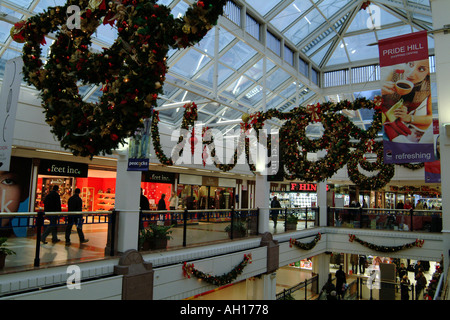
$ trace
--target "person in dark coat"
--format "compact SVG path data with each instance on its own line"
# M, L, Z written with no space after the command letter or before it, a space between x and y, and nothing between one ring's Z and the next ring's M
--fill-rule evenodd
M144 211L145 210L150 210L149 201L147 197L143 194L143 190L141 187L140 204L140 209Z
M167 210L165 200L165 194L163 194L162 193L161 198L158 203L157 210Z
M399 267L397 273L398 271L399 280L402 281L405 275L406 276L407 276L408 272L404 264L405 263L401 263Z
M277 224L277 219L280 212L280 210L271 210L271 216L274 223L274 228L276 228ZM271 208L281 208L281 205L278 199L277 200L277 196L275 196L271 202Z
M407 276L408 275L404 275L401 281L401 300L409 300L410 282L410 281Z
M359 266L360 274L364 275L365 271L366 261L367 259L365 255L360 255L359 258Z
M422 271L419 271L415 277L416 282L415 286L416 296L416 300L419 300L420 295L425 288L427 284L427 280L424 275Z
M322 289L322 292L326 294L327 301L328 300L337 300L336 292L336 288L334 284L332 282L332 275L330 274L329 273L328 280Z
M44 200L44 212L61 212L61 201L59 193L58 194L59 186L55 185L49 193ZM47 244L46 237L52 232L52 244L61 241L57 237L57 223L60 217L51 215L53 216L49 216L50 224L46 228L41 236L41 240L43 244Z
M344 288L343 287L346 282L346 277L345 273L342 269L342 265L341 265L335 275L336 277L336 288L337 298L342 300L344 292Z
M68 215L68 223L66 227L65 235L66 245L71 245L70 238L72 227L75 223L79 238L80 244L88 242L89 240L85 238L82 228L83 217L81 213L80 215ZM82 212L82 204L83 206L82 200L80 196L80 189L76 188L73 195L69 198L68 203L68 212Z

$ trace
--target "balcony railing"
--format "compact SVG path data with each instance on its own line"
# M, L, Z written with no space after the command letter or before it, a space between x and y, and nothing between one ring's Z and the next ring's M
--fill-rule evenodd
M408 231L416 231L441 232L442 228L442 210L425 210L403 209L385 209L365 208L337 207L330 207L328 210L328 226L373 229Z
M38 267L43 265L58 264L62 265L82 260L86 261L99 259L116 255L118 234L117 222L120 211L79 212L56 212L52 213L38 212L12 213L0 213L0 237L7 237L6 246L17 253L6 257L6 268ZM167 226L170 230L168 244L157 250L163 250L210 244L219 241L230 241L255 236L261 232L258 227L260 223L259 209L232 209L207 210L140 211L139 230L149 229L153 226ZM341 208L328 208L328 226L379 229L440 232L442 228L442 212L437 210L405 210L383 209ZM275 229L274 222L270 217L268 231L277 234L319 227L319 207L309 208L280 208ZM70 246L65 246L65 233L70 215L83 215L83 230L89 242L80 245L78 237L73 230ZM60 243L52 243L51 235L45 240L49 243L42 243L41 234L48 226L56 226ZM157 249L145 249L139 248L144 251ZM297 222L291 225L292 220Z
M7 248L15 252L15 253L6 257L6 267L10 268L25 267L29 266L38 267L42 264L66 264L70 261L77 260L92 260L104 257L106 255L113 255L114 251L114 246L108 244L114 244L115 240L107 237L110 235L114 237L114 233L108 233L109 225L115 223L116 211L68 212L40 212L6 213L0 213L0 237L7 238L5 244ZM47 239L48 243L43 244L42 234L46 228L54 227L58 236L58 241L65 245L65 236L66 230L70 216L82 216L82 224L87 238L94 235L96 248L90 247L87 243L84 251L78 239L78 236L71 235L71 244L63 250L57 250L54 246L55 242L53 241L51 233ZM111 248L108 252L106 248ZM102 249L98 250L99 245ZM81 227L81 225L75 227Z
M151 225L171 227L169 237L168 245L171 247L185 247L189 245L194 245L210 243L211 241L232 240L238 238L243 238L259 234L258 229L259 209L232 209L199 210L145 211L140 211L140 231L145 229L152 230Z

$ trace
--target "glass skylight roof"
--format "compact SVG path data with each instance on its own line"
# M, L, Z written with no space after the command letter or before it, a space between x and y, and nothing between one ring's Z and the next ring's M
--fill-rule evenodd
M161 110L160 119L168 125L179 126L183 114L182 105L188 101L199 102L199 115L201 120L212 123L228 120L240 120L243 113L251 113L272 108L288 111L297 106L327 100L332 96L321 94L320 73L326 71L344 69L354 65L376 65L378 61L378 48L376 44L378 40L421 30L430 30L432 26L430 0L410 0L398 1L372 0L367 10L361 10L362 0L236 0L232 6L234 10L245 10L246 20L238 13L239 19L231 19L234 12L227 12L201 41L193 47L181 50L170 50L167 59L169 69L162 95L158 98L158 108L177 103L172 109ZM50 6L63 5L66 0L2 0L0 7L0 77L2 77L6 60L19 56L23 45L10 40L9 31L13 23L42 11ZM116 28L102 24L94 35L91 50L98 51L114 42L117 36ZM156 3L172 7L173 17L182 17L192 0L160 0ZM79 91L86 101L97 101L101 93L99 86L82 86ZM354 120L364 126L370 115L363 113L355 115ZM430 55L435 45L431 34L429 39ZM53 40L48 38L43 53L47 52ZM372 91L366 91L350 95L351 100L363 92L372 95ZM272 39L271 44L275 49L264 43L265 39ZM318 72L320 78L316 84L313 76ZM252 26L246 29L244 21L250 21ZM307 63L299 63L299 58Z

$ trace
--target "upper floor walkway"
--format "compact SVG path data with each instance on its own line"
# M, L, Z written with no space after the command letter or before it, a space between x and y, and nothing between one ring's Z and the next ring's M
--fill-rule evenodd
M227 268L231 269L242 260L243 255L250 255L253 261L235 281L273 272L279 267L321 254L334 252L354 254L376 255L417 260L440 261L447 250L442 232L433 232L435 227L416 230L416 219L423 216L422 212L393 210L389 211L329 208L327 225L321 227L316 208L282 209L277 216L277 225L271 218L268 228L271 234L261 234L258 230L259 209L236 210L188 211L155 211L141 212L139 226L142 232L156 226L169 228L169 240L163 248L143 249L143 238L135 240L145 263L150 263L155 273L155 289L153 299L183 299L213 289L213 285L203 282L191 282L183 276L182 267L186 261L205 267L209 274L223 274ZM81 213L30 213L17 216L2 230L3 234L10 232L6 242L8 248L15 251L14 255L7 256L6 265L1 272L0 283L0 296L9 297L28 291L53 287L64 287L69 276L68 268L75 265L80 268L82 281L89 283L97 281L118 281L117 267L120 263L121 255L115 248L119 211L107 212L82 212L84 222L82 226L85 237L90 242L80 243L74 226L70 228L70 246L65 243L68 216ZM51 227L50 220L55 224L59 242L52 243L51 234L44 245L40 234L35 231L40 227ZM440 211L430 212L432 219L439 219ZM408 218L413 227L404 228L399 223L408 224ZM290 222L298 220L292 230ZM13 218L2 213L2 219ZM45 216L57 218L46 221ZM117 287L114 292L120 297ZM107 298L102 295L92 298ZM431 224L440 222L431 220Z

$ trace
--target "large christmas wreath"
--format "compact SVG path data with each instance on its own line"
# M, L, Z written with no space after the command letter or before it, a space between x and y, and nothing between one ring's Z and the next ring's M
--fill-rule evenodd
M50 7L42 13L15 24L11 31L14 40L25 43L23 48L24 80L41 91L46 122L51 126L51 130L59 140L63 148L71 150L74 155L91 156L105 153L109 154L135 132L137 128L142 127L142 119L151 117L158 96L161 92L167 70L166 59L169 48L184 48L192 45L201 40L217 21L227 0L208 0L198 1L191 5L183 18L173 18L168 7L156 4L156 0L116 0L107 2L103 0L69 0L64 6ZM118 37L111 47L99 53L90 52L91 36L101 23L115 25L118 31ZM84 102L78 91L78 84L90 84L101 85L103 93L98 103ZM67 25L67 10L72 4L81 8L81 26L70 29ZM45 36L50 33L56 33L56 40L50 48L51 53L44 65L41 56L41 45L45 43Z
M377 190L383 187L391 180L395 173L395 165L391 164L385 164L383 161L383 141L374 142L373 140L369 139L364 145L363 147L356 149L349 154L349 158L347 164L347 171L350 179L354 184L359 186L361 190ZM370 172L378 170L378 173L372 176L366 176L359 171L358 164L363 169ZM368 153L375 153L377 157L376 161L372 162L367 161L365 154Z

